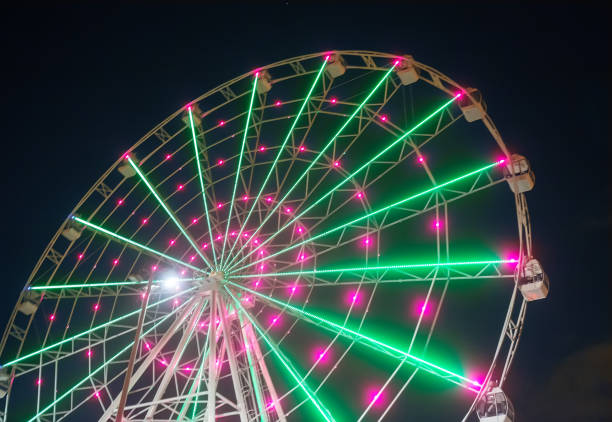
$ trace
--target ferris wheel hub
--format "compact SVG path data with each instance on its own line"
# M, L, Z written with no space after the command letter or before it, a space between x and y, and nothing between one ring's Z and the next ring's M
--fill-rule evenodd
M225 273L221 271L214 271L209 274L208 278L210 282L215 283L220 283L224 281L225 279Z

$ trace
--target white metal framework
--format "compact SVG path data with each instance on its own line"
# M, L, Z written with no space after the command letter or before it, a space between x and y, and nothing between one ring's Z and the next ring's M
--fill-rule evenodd
M506 380L525 320L526 304L516 286L524 263L532 259L530 222L523 187L534 181L511 171L512 156L490 118L478 91L463 87L435 69L404 56L364 51L335 51L287 59L244 74L208 91L164 120L131 147L102 176L72 210L37 262L13 311L0 344L0 403L4 420L111 420L115 421L228 420L246 421L335 420L389 417L410 400L412 384L434 379L457 388L460 404L455 406L468 420L490 379ZM441 364L439 341L464 319L470 328L448 349L466 349L469 364L481 370L481 377ZM448 394L430 392L415 403L434 403L448 399ZM374 396L361 401L370 379L376 379ZM412 299L421 301L416 315L406 321ZM470 319L468 307L476 301L484 305ZM381 321L395 321L385 334L380 334ZM495 323L478 326L483 314ZM476 292L468 298L460 289Z

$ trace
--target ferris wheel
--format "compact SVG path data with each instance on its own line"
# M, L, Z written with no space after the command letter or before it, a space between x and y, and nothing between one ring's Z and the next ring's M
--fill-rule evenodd
M76 205L44 251L20 295L0 344L0 407L5 421L210 421L391 420L409 412L417 419L513 421L513 408L502 388L514 357L525 318L527 302L547 297L549 281L532 251L531 230L525 195L536 181L527 159L509 151L486 110L482 95L411 57L365 51L333 51L288 59L250 71L207 92L159 123L114 163Z

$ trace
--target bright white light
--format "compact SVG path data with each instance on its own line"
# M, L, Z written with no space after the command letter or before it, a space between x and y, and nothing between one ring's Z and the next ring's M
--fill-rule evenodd
M162 283L163 287L169 290L178 290L179 288L179 281L178 277L174 276L173 277L169 277L163 280Z

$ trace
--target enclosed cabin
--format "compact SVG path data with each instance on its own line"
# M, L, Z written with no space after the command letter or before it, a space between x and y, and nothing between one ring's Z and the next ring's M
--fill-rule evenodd
M505 175L507 181L511 189L515 193L523 193L533 189L535 182L535 176L531 168L528 160L524 156L517 154L512 154L510 163L506 166Z
M518 286L525 300L530 301L543 299L547 297L549 290L549 281L548 277L543 270L541 265L537 259L530 258L518 271L517 278Z
M399 61L395 69L395 71L402 84L402 85L406 86L414 83L418 81L419 77L419 71L415 66L413 57L410 55L405 55L398 59Z
M71 242L76 241L81 235L83 229L83 225L79 223L72 218L69 218L61 234L67 239Z
M1 399L5 397L8 391L9 385L10 375L7 368L2 367L1 369L0 367L0 399Z
M477 89L469 87L465 89L465 94L458 99L458 104L467 122L472 122L483 119L486 113L486 105L482 97L482 94Z
M341 55L334 53L329 55L326 66L325 71L330 78L333 79L343 75L346 71L346 65L344 60Z
M126 178L134 177L137 173L128 161L127 159L124 159L121 164L117 167L117 171ZM139 161L136 156L132 153L130 151L129 156L135 163L138 163Z
M481 398L476 407L476 412L480 422L512 422L515 420L514 409L512 404L500 387L493 387Z
M259 75L257 81L257 85L256 89L258 94L264 94L270 91L272 87L272 78L270 74L267 70L259 71Z
M38 291L27 290L23 295L20 303L17 310L25 315L31 315L35 313L40 303L42 296Z

